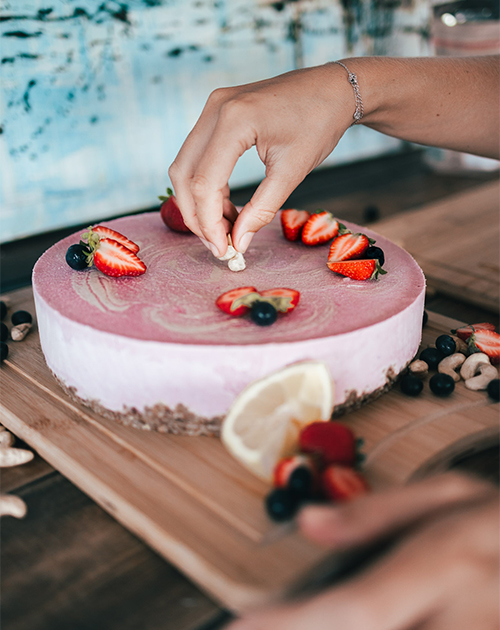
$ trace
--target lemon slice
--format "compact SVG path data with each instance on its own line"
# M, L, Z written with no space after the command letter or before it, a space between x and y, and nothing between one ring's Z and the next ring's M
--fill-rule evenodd
M274 468L279 459L291 455L297 451L299 433L305 425L315 421L329 421L333 410L334 386L326 364L315 361L305 361L294 364L267 376L247 386L233 403L222 425L221 438L224 445L237 460L254 474L267 481L271 481Z

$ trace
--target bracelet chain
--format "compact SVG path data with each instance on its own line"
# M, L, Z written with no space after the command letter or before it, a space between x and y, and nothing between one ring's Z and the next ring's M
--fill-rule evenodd
M348 75L348 79L352 86L354 91L355 99L355 111L353 115L354 121L351 126L360 122L362 118L364 113L363 104L361 96L358 82L356 74L350 71L342 62L338 61L332 62L343 67L347 71Z

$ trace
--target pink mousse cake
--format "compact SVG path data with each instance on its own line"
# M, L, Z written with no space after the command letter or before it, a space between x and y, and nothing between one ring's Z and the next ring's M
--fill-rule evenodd
M80 232L61 241L45 252L34 268L33 285L41 343L48 367L70 395L105 415L140 428L191 434L217 435L221 421L236 396L249 383L296 361L316 359L328 364L335 386L335 413L340 413L375 397L388 388L417 352L421 337L425 282L421 269L407 252L380 236L347 222L348 228L369 234L385 252L387 274L376 280L356 281L335 274L326 267L328 246L310 247L283 239L278 219L257 234L245 256L248 268L235 274L226 264L215 259L194 235L174 233L164 226L158 212L122 218L105 223L137 243L148 271L140 277L109 278L95 268L73 271L64 260L67 248L80 239ZM240 286L254 286L259 290L287 287L301 292L300 305L268 327L259 327L248 318L232 318L214 306L218 295Z

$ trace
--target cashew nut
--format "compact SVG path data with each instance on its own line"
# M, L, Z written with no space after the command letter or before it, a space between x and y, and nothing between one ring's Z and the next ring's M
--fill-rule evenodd
M487 389L489 382L499 377L497 370L494 366L489 364L483 363L478 366L478 374L475 376L465 381L465 385L468 389L476 391L483 390Z
M484 353L473 353L466 359L461 368L460 372L460 376L465 380L472 378L476 374L479 364L490 364L490 360L488 356Z
M13 516L17 518L22 518L26 515L27 511L27 507L24 501L19 497L13 495L5 494L0 496L0 516L8 515Z
M15 439L12 433L8 432L10 431L2 430L4 431L0 431L0 448L6 448L11 447L14 443Z
M10 448L0 448L0 468L20 465L28 462L32 460L34 456L33 452L23 449L8 447Z
M464 354L466 356L468 356L469 352L469 347L467 343L462 339L459 337L450 334L449 336L455 341L456 347L456 352Z
M32 323L24 323L14 326L11 330L11 337L13 341L22 341L27 335L32 327Z
M236 251L232 244L231 234L227 234L228 242L228 247L225 255L219 258L219 260L224 261L228 261L228 266L231 271L236 272L244 270L246 267L245 259L242 253Z
M425 361L419 360L414 360L408 367L410 373L420 378L425 378L428 373L428 365Z
M460 376L455 370L460 367L464 363L466 359L464 355L460 353L455 353L442 359L438 366L438 372L451 376L455 382L460 381Z

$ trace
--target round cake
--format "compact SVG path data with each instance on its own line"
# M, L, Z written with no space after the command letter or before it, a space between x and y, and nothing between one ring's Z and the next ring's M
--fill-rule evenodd
M47 365L68 394L103 414L140 428L179 433L217 435L220 423L235 397L251 382L294 362L313 359L326 362L335 383L335 414L339 414L379 395L388 388L417 352L420 343L426 281L420 268L407 252L369 230L347 223L349 229L366 233L385 251L385 274L376 280L358 281L341 276L327 269L328 245L312 247L283 239L278 218L256 234L245 256L248 268L238 273L229 270L226 262L217 261L194 235L171 232L163 223L158 212L120 218L105 224L140 245L139 257L148 265L146 273L137 277L108 277L94 267L79 272L69 268L64 257L69 246L80 241L80 232L63 240L45 252L35 265L32 278L40 338ZM258 291L286 286L301 293L299 305L267 328L255 325L248 317L231 317L215 306L218 295L241 286L255 286Z

